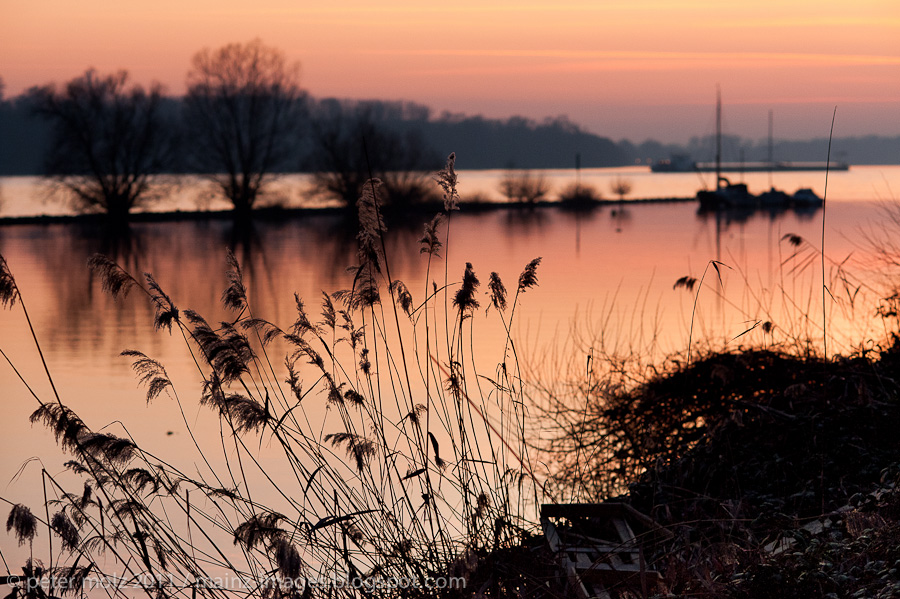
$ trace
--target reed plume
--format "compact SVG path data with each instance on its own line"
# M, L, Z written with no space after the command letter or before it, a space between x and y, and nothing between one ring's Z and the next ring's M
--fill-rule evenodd
M59 403L45 403L32 413L30 417L30 423L41 422L50 429L59 445L64 449L73 451L78 448L81 437L90 432L84 422L69 408Z
M491 303L498 311L505 311L507 306L507 291L501 280L499 275L495 272L491 272L488 285L490 291Z
M449 212L453 210L458 210L460 197L457 189L458 177L455 170L455 151L448 156L445 167L436 173L435 178L436 181L443 191L444 212Z
M139 377L139 383L147 387L146 402L148 404L157 397L167 388L173 386L163 366L157 361L148 357L140 351L134 350L125 350L119 355L135 358L132 364L132 368Z
M13 276L9 269L7 262L4 257L0 254L0 303L5 307L13 307L18 296L18 289Z
M474 272L472 264L467 261L463 277L461 286L454 296L453 305L459 309L461 318L469 315L481 305L476 298L476 292L480 282Z
M164 328L171 332L173 324L178 323L180 318L180 313L170 298L162 289L150 273L143 273L149 288L151 300L157 310L154 319L154 329L159 330Z
M521 293L531 288L536 286L538 282L537 277L537 269L543 259L539 256L528 263L519 277L518 282L517 292Z
M100 278L103 290L110 294L115 299L121 298L124 300L135 286L140 287L140 284L131 275L112 260L101 254L94 254L88 261L88 267Z
M357 470L362 473L365 469L366 465L368 459L376 454L375 444L370 440L360 435L348 432L339 432L325 435L324 441L329 442L334 446L338 447L343 445L348 455L355 460Z
M70 551L75 551L80 543L80 535L76 526L63 510L55 514L51 521L51 528L63 541L63 548Z
M247 290L243 281L243 274L240 266L232 251L228 249L226 259L228 267L226 271L226 276L229 283L222 295L222 302L225 307L238 312L247 308Z
M437 213L424 227L424 236L418 241L421 245L420 249L420 253L426 253L436 258L440 257L439 251L443 244L440 240L437 233L437 228L444 219L443 214Z
M27 506L20 504L15 504L10 511L6 524L6 532L13 531L17 539L20 546L26 542L32 542L37 534L37 519Z

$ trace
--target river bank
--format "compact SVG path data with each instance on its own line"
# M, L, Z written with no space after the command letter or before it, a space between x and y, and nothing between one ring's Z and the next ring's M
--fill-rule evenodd
M336 206L302 207L266 206L253 210L252 219L237 215L233 210L155 211L135 212L129 215L129 223L201 221L206 220L231 221L239 218L245 220L276 221L298 219L311 215L339 215L348 213L355 218L355 209ZM470 201L460 203L465 211L475 213L509 210L518 211L553 209L588 212L605 207L624 205L641 205L697 202L695 197L665 197L616 200L601 200L571 204L559 201L515 202ZM0 217L0 226L69 223L100 225L106 224L106 216L100 212L87 214L18 216ZM442 210L442 204L438 202L424 202L400 208L389 206L383 208L386 216L396 219L421 219Z
M900 340L894 334L890 343L872 350L830 360L778 351L750 349L709 355L689 366L677 367L606 403L601 412L588 412L606 422L623 446L620 458L626 455L641 467L622 499L653 518L675 535L648 550L648 563L662 573L665 589L674 595L743 598L892 597L900 586L900 489L900 450L895 441L900 422L900 388L895 379L900 360ZM895 326L894 316L886 316L887 324ZM582 430L586 435L601 432L596 429Z

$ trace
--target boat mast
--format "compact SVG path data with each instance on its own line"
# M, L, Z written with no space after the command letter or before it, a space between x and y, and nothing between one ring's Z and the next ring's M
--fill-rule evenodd
M773 129L773 111L770 109L768 113L768 178L770 187L772 187L772 171L774 167Z
M720 89L717 85L716 123L716 189L721 188L721 94Z

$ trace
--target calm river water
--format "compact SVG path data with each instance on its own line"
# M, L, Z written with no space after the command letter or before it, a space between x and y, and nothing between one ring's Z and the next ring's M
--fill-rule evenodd
M822 210L801 214L700 215L694 202L610 205L583 215L548 207L530 211L501 209L469 215L464 208L453 215L450 245L444 253L451 281L460 281L466 262L471 262L484 287L493 270L511 287L527 262L540 255L539 286L525 294L513 327L529 376L553 379L572 365L583 365L587 351L636 352L657 358L687 348L695 292L672 287L681 276L705 277L698 299L692 337L727 346L782 343L806 336L822 338L821 266ZM255 314L286 327L293 321L295 291L317 315L322 291L331 292L351 285L345 267L355 262L355 238L343 220L337 215L315 214L287 222L262 222L237 235L229 221L135 223L128 238L111 241L97 231L69 224L0 226L0 248L18 282L61 396L94 429L117 419L142 443L169 457L190 451L186 434L168 434L180 419L170 401L146 405L122 349L139 349L163 363L189 407L189 419L200 419L196 398L199 378L180 337L152 330L152 308L137 293L118 303L106 296L85 265L94 252L108 253L133 273L151 272L179 307L191 307L213 322L227 318L218 300L225 285L225 249L231 247L244 266ZM825 239L829 351L848 351L869 339L877 340L885 333L873 315L876 302L890 282L883 267L870 260L870 240L900 236L900 225L886 220L886 212L900 187L900 167L854 167L848 172L830 174ZM25 460L36 455L51 472L59 471L64 460L46 430L27 422L37 404L6 363L0 363L0 419L7 424L0 440L0 481L10 481ZM580 178L610 197L610 182L622 177L633 183L632 198L691 196L702 183L697 174L652 174L646 169L584 169ZM40 396L51 396L20 307L0 312L0 346ZM387 247L393 277L402 279L418 300L431 281L425 281L425 260L417 248L422 225L390 230ZM47 189L35 178L0 178L0 216L67 212L65 205L45 201ZM461 192L496 197L500 171L460 172ZM801 186L823 193L824 173L779 173L772 183L790 192ZM183 183L161 207L192 209L205 193L205 184L192 180ZM498 330L487 324L476 350L488 373L499 361ZM26 481L8 486L3 496L22 501L30 498L36 471L26 469ZM290 204L303 203L304 177L293 176L279 182ZM545 176L556 189L575 179L575 171L546 171ZM744 177L754 192L770 186L767 174ZM721 283L708 264L721 261ZM15 545L11 538L2 536L0 547ZM774 323L772 332L763 332L763 322ZM200 203L215 209L213 200Z

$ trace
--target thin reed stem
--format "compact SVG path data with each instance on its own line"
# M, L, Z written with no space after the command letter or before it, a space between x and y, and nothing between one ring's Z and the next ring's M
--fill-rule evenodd
M827 333L827 316L825 300L826 292L825 267L825 230L827 201L828 179L830 167L830 157L837 106L835 106L830 129L826 163L825 178L825 182L823 196L821 238L821 246L820 250L821 260L822 291L823 329L823 350L824 356L827 362L828 355L827 348L828 344Z

